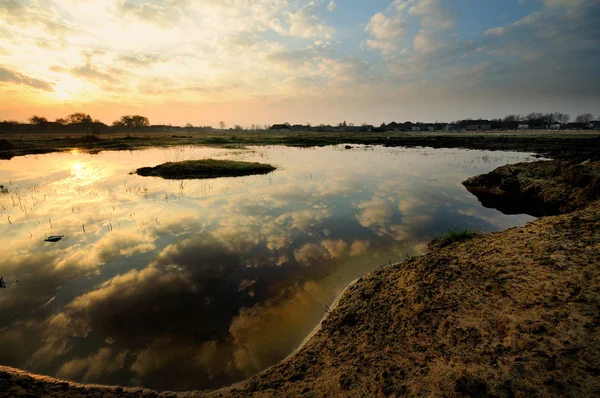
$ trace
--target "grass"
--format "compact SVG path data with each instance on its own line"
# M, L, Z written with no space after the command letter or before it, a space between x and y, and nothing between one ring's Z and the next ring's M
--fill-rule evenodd
M153 167L145 167L137 169L133 174L137 174L141 176L150 176L161 177L167 179L204 179L224 177L236 177L260 174L266 174L276 170L274 166L267 164L226 160L202 159L204 160L193 160L177 162L169 162Z
M446 245L457 242L461 242L469 240L482 235L481 232L473 230L465 229L453 228L455 229L450 230L444 235L439 238L442 242Z

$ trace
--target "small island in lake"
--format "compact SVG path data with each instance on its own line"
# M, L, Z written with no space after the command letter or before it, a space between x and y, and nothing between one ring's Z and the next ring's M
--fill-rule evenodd
M161 177L167 179L206 179L224 177L237 177L269 173L277 169L272 165L253 162L247 162L226 160L204 159L202 160L192 160L177 162L169 162L153 167L145 167L137 169L133 174L137 174L141 176L148 176Z

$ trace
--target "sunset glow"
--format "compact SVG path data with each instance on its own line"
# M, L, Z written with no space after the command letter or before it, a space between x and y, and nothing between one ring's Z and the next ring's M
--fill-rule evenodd
M127 113L144 114L154 123L216 125L222 120L228 124L307 123L335 123L346 119L355 123L414 120L453 120L465 117L497 117L513 112L552 111L597 113L599 107L600 11L597 0L486 0L392 0L288 0L269 1L265 0L110 0L1 0L0 4L0 120L24 120L36 113L54 119L75 111L84 111L107 124Z

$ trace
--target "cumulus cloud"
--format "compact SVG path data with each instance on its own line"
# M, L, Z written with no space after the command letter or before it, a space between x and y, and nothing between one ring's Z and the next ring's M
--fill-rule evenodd
M390 15L386 15L383 13L376 13L371 19L364 30L372 37L366 40L366 45L374 49L381 50L384 54L388 54L398 49L400 43L400 39L404 38L407 31L407 21L401 14Z
M336 30L322 22L319 17L315 15L315 3L311 2L305 6L300 8L295 12L286 11L285 14L287 24L287 28L282 28L276 29L280 33L288 35L307 38L321 37L330 39Z

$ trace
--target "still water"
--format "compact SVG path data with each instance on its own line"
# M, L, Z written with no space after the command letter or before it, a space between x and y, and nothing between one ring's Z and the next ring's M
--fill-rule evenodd
M508 216L484 207L460 185L463 180L505 164L534 160L527 154L482 151L357 147L347 151L343 146L305 149L275 146L233 150L197 147L157 148L134 152L66 153L22 157L0 162L0 181L9 191L0 195L0 274L6 281L6 289L0 289L0 363L48 375L91 383L115 384L175 390L217 388L248 377L283 359L293 351L319 322L331 302L348 283L386 263L424 252L429 240L455 227L491 231L521 225L533 219L528 216ZM167 162L210 157L271 163L279 169L268 175L221 179L173 181L128 174L134 169ZM49 235L65 235L58 243L43 242Z

